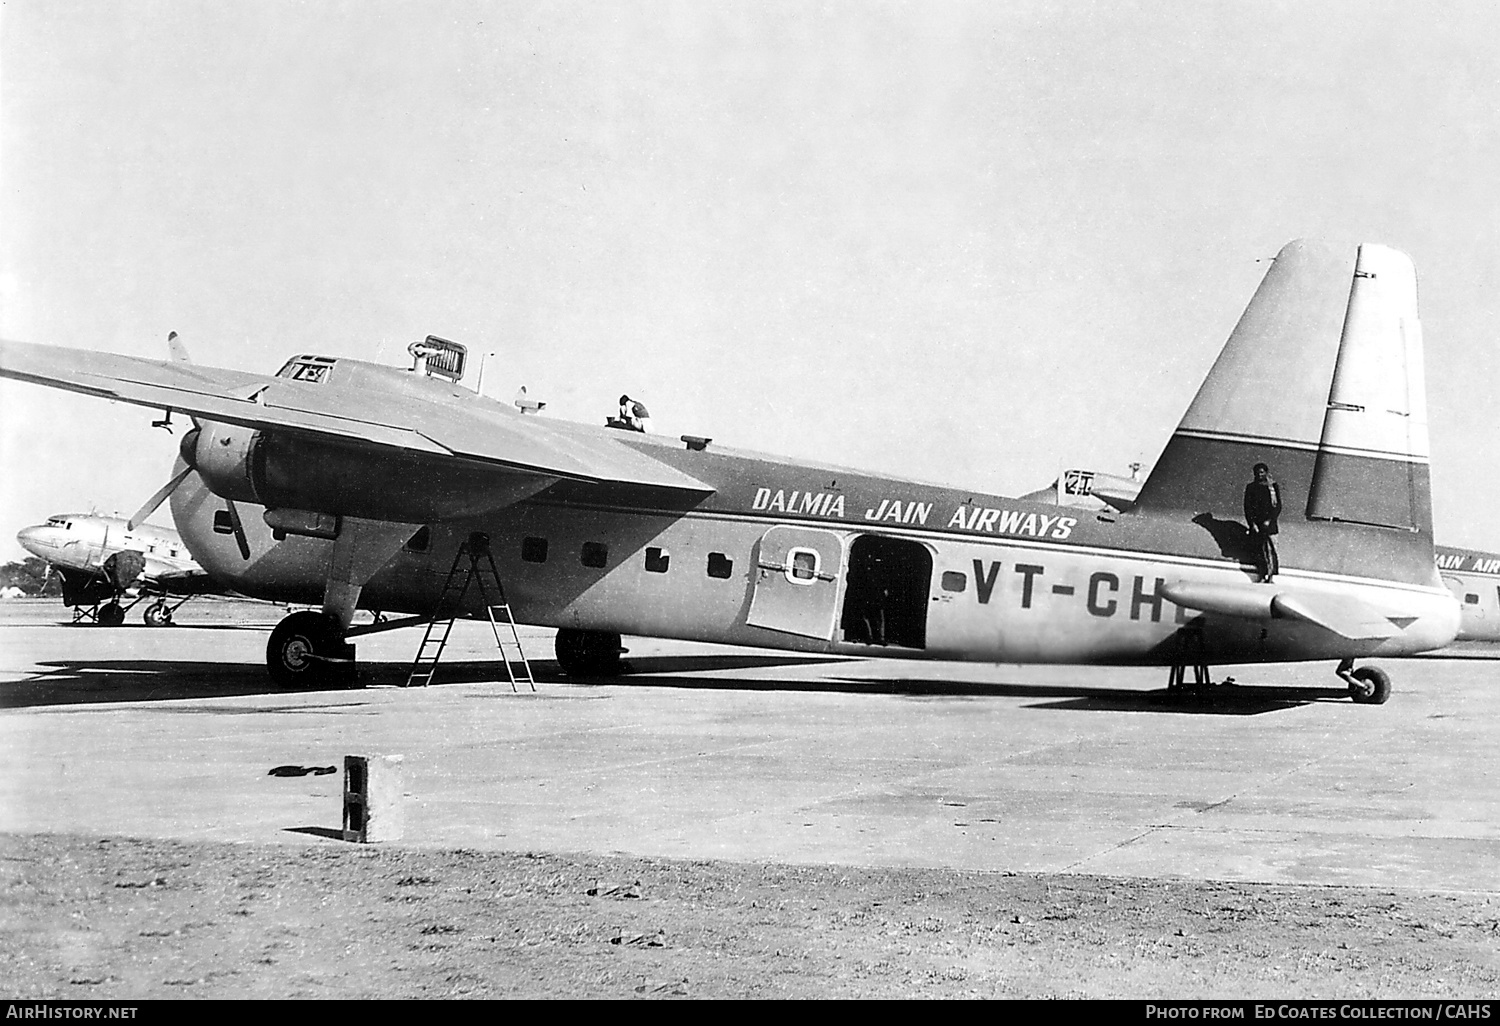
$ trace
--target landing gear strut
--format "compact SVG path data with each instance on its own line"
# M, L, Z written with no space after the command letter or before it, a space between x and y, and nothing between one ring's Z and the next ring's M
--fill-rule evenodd
M279 688L293 690L351 686L354 674L354 646L344 641L344 630L336 617L322 612L302 611L286 616L273 631L267 646L267 664L272 681Z
M1389 699L1391 691L1391 681L1389 675L1378 667L1370 666L1353 669L1353 658L1346 658L1340 662L1336 672L1339 677L1347 682L1351 698L1355 703L1376 705L1383 704Z
M621 638L620 634L564 628L558 630L555 641L555 650L559 667L569 676L589 675L594 676L613 676L621 674Z

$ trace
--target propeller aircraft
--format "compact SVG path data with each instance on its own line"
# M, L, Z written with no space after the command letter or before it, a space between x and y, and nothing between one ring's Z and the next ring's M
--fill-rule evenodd
M1436 549L1437 563L1442 580L1459 603L1462 619L1455 641L1500 642L1500 554L1438 545Z
M168 487L174 521L197 558L214 578L249 596L321 605L284 618L268 640L267 667L278 686L329 686L349 681L356 635L433 616L448 572L472 538L492 551L517 622L557 627L556 656L566 674L616 673L622 633L845 655L985 661L1169 666L1173 684L1206 683L1210 665L1332 659L1355 702L1378 704L1390 695L1389 676L1355 660L1446 646L1459 626L1458 605L1437 574L1432 538L1426 414L1415 270L1406 255L1374 244L1342 249L1295 241L1282 249L1129 509L1081 510L721 447L702 437L669 438L530 416L460 387L465 349L432 336L414 345L412 370L311 354L292 356L275 376L12 342L0 343L0 376L184 414L194 419ZM1247 558L1240 504L1253 464L1268 463L1282 487L1279 575L1265 584ZM358 607L413 614L409 619L350 629ZM482 600L471 596L463 615L484 618Z
M219 585L192 558L189 550L175 531L153 525L132 523L122 518L92 514L59 514L40 524L23 528L16 537L21 546L57 571L61 579L64 604L74 608L74 623L87 619L104 626L119 626L134 605L151 598L143 617L148 626L170 626L175 611L191 597L208 593L223 594L229 590Z

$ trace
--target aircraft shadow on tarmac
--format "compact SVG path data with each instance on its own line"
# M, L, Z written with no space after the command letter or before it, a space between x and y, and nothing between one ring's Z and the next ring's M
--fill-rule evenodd
M1041 700L1032 708L1074 711L1127 711L1211 715L1253 715L1327 701L1348 701L1347 689L1225 685L1186 691L1114 689L1083 685L958 681L901 678L712 676L715 671L758 670L858 662L854 659L804 655L746 654L643 657L626 661L626 673L619 676L569 677L551 660L530 661L536 682L586 688L605 685L772 692L895 695L916 699L1008 697ZM150 660L123 660L94 662L53 661L40 664L46 671L26 680L0 686L0 708L161 701L290 694L271 685L262 665ZM442 663L432 685L491 683L510 693L509 681L496 659ZM358 666L362 686L389 687L402 685L410 668L407 662L368 662ZM332 689L321 694L349 694Z
M1350 701L1346 688L1289 688L1222 685L1192 690L1170 691L1164 688L1147 691L1069 685L875 678L834 678L818 680L755 680L736 677L645 676L634 674L607 682L683 688L894 695L918 699L1006 697L1057 699L1033 704L1031 708L1076 711L1129 711L1184 714L1253 715L1328 701Z
M173 701L209 698L315 693L283 691L270 683L264 665L172 660L121 660L89 661L53 660L37 664L43 669L29 679L0 685L0 709L83 704ZM643 678L638 674L754 669L849 661L816 656L747 654L705 656L649 657L630 661L628 676L581 678L566 676L551 659L529 661L537 683L579 685L634 683L661 685L680 684L680 678ZM432 685L496 683L509 695L509 680L497 659L477 661L442 662ZM404 662L362 662L358 668L360 685L366 687L395 687L405 683L411 664ZM704 679L704 684L729 689L740 685L734 678ZM776 683L750 680L741 683L747 687ZM331 689L323 694L349 694L348 689Z
M141 622L127 622L111 627L85 621L76 622L59 620L41 626L53 626L76 630L117 632L122 631L148 631L158 638L170 631L213 632L258 632L264 634L276 626L273 621L259 622L248 621L228 623L175 622L165 627L153 627Z

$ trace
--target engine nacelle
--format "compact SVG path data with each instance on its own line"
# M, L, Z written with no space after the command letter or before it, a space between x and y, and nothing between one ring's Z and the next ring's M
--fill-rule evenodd
M185 462L196 470L212 492L224 498L249 502L263 503L261 487L264 480L263 433L257 429L204 421L199 427L184 436L181 446L181 454Z
M274 509L410 523L426 523L472 515L523 499L553 483L551 478L490 467L446 457L435 459L419 454L376 450L348 442L206 422L183 438L182 455L216 496L253 503Z

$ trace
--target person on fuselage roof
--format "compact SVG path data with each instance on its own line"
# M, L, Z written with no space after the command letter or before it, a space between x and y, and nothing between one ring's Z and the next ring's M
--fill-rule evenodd
M622 394L619 401L619 419L625 423L630 429L642 432L650 431L650 413L642 403L632 400L628 395Z

